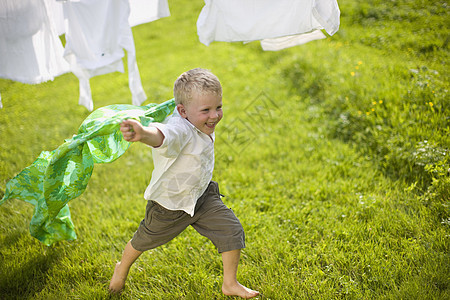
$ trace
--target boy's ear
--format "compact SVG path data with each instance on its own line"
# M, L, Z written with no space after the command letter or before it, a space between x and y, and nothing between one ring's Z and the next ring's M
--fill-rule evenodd
M181 117L186 118L187 118L186 110L184 105L183 104L179 104L176 106L178 113L179 113Z

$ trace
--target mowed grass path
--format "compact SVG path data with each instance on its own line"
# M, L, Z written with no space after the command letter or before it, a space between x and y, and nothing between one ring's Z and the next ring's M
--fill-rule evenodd
M242 283L261 292L261 299L445 299L450 297L449 225L433 215L428 206L410 183L386 174L376 158L362 151L360 145L348 143L330 133L328 116L314 97L315 89L332 90L325 83L332 79L338 80L346 88L354 77L351 73L359 62L364 79L356 83L384 93L389 81L396 80L397 69L386 67L382 60L396 61L399 68L407 68L421 60L394 54L386 58L386 53L355 42L358 31L351 26L348 10L358 2L343 3L342 28L336 36L278 52L263 52L257 42L248 44L216 42L207 47L198 42L195 23L204 2L169 1L172 17L133 28L139 68L148 99L145 103L159 103L171 98L173 83L179 74L194 67L208 68L218 75L224 88L224 117L216 131L216 163L214 179L219 182L224 201L239 217L246 231L247 248L243 251L238 277ZM152 163L150 149L136 143L118 160L108 165L96 165L86 192L69 204L78 236L77 240L46 247L30 236L28 225L34 210L32 205L13 199L0 206L0 299L109 299L107 288L116 261L144 215L145 203L142 197L151 175ZM0 79L0 90L4 107L0 112L0 191L2 195L7 181L35 160L41 151L54 149L73 134L90 112L78 104L78 81L72 74L66 74L46 83L33 86ZM116 299L229 299L220 293L222 270L220 256L208 240L189 228L173 241L142 255L131 270L125 291ZM114 73L92 78L91 83L95 108L117 103L131 103L127 74ZM302 82L315 79L308 90L302 89ZM373 69L381 70L385 76L370 76ZM365 101L363 91L355 96ZM409 79L398 78L399 86Z

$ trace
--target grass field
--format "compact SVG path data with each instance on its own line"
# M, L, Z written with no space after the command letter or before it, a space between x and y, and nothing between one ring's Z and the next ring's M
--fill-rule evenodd
M247 44L214 42L208 48L197 41L196 22L204 1L170 0L171 17L133 28L140 74L148 99L145 103L160 103L172 97L172 85L179 74L194 67L209 68L220 78L224 89L224 117L216 131L216 162L214 180L219 182L226 203L240 219L246 231L247 248L243 250L238 277L240 282L261 292L259 299L450 299L450 150L449 49L449 7L447 1L367 1L341 0L341 29L332 37L276 52L264 52L257 41ZM146 203L142 198L152 171L151 152L142 144L134 144L120 159L110 164L96 165L86 192L69 204L79 239L47 247L29 235L28 228L34 206L18 200L9 200L0 207L0 299L108 299L107 288L114 266L143 216ZM78 80L70 73L36 86L0 79L3 108L0 112L0 197L4 192L6 182L35 160L41 151L54 149L74 134L89 112L78 104ZM222 271L221 260L212 243L189 228L168 244L143 254L132 268L124 292L116 299L228 299L220 293ZM131 103L127 74L115 73L92 78L91 85L95 108L118 103Z

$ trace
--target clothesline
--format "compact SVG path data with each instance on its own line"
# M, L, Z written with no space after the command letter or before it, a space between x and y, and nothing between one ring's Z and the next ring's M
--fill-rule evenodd
M124 72L123 59L125 50L127 54L128 76L133 105L140 105L147 99L140 79L131 27L170 16L168 0L119 0L115 1L91 0L2 0L0 4L0 77L30 84L36 84L47 81L68 72L74 73L79 80L79 103L92 112L94 106L89 81L91 77L117 71ZM262 48L267 51L276 51L325 37L321 30L325 30L329 35L333 35L339 28L340 11L336 0L205 0L205 4L200 13L197 22L197 32L200 42L208 46L212 41L235 42L261 41ZM64 47L58 37L65 33L66 43ZM0 93L0 109L2 105Z

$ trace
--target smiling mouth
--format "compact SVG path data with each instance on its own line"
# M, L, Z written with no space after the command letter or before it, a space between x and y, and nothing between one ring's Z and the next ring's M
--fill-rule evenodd
M216 124L217 123L206 123L206 126L209 128L214 128Z

